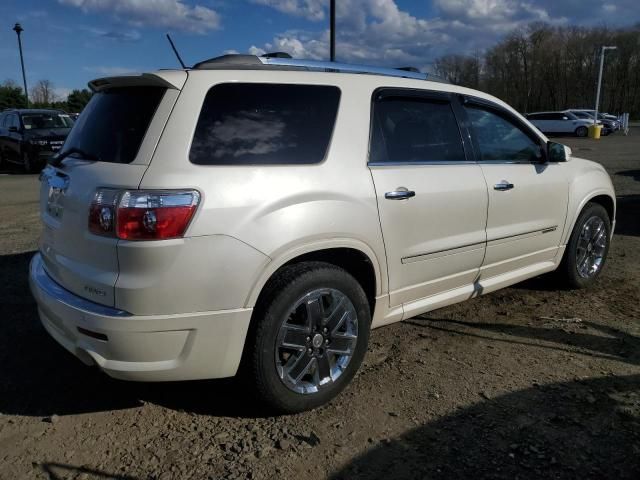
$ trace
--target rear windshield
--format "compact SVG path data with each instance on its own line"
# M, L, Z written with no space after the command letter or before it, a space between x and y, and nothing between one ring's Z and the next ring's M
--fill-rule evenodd
M190 162L202 165L313 164L323 161L330 141L337 112L341 90L333 86L229 83L215 86L207 93L197 125L190 152Z
M163 95L166 89L154 87L125 87L111 89L94 94L73 127L65 143L64 150L76 148L101 161L113 163L129 163L136 157L144 136Z

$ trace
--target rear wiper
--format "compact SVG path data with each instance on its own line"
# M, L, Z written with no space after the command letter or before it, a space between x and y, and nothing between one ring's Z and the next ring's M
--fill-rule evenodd
M84 159L96 161L100 161L100 157L94 154L88 153L81 149L77 147L72 147L50 158L49 164L55 167L59 166L63 160L67 157L72 154L77 154L81 155Z

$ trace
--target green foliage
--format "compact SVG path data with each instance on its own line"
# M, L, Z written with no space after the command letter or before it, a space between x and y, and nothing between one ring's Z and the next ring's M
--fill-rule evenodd
M75 89L68 95L66 99L54 99L51 101L34 101L32 97L29 106L31 108L50 108L63 110L72 113L80 113L92 97L92 92L86 89ZM7 80L0 85L0 111L7 108L25 108L26 104L23 89L11 80Z
M0 85L0 111L7 108L24 108L25 104L26 104L23 89L17 86L14 82L8 80Z
M79 90L75 89L69 94L67 98L67 108L70 113L78 113L82 111L91 98L92 94L89 90L85 89Z

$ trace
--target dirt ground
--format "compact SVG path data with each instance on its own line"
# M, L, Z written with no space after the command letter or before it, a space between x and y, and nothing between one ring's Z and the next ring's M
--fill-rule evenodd
M217 479L224 478L367 479L493 478L516 479L551 478L640 479L640 129L634 129L628 137L617 135L597 141L586 139L561 139L578 155L602 162L612 176L618 193L618 223L608 262L596 287L583 291L560 290L549 277L541 277L489 295L374 331L365 364L351 386L332 404L312 412L286 417L263 417L250 395L232 380L165 384L122 383L83 365L55 343L41 328L27 285L27 265L38 243L37 176L0 175L0 479Z

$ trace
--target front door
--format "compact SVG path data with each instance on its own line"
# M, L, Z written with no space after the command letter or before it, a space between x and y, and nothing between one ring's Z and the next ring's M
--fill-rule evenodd
M542 149L546 147L538 136L509 112L496 105L474 104L471 100L465 107L471 126L479 163L485 176L488 187L489 203L487 223L487 248L480 279L484 279L538 263L552 261L557 253L567 212L568 198L568 182L561 164L541 162L543 153Z
M397 306L473 283L476 279L484 256L487 203L487 188L480 166L470 160L471 145L464 143L454 111L458 108L452 103L449 95L418 93L394 89L375 94L369 166L375 186L382 230L387 256L391 307Z

